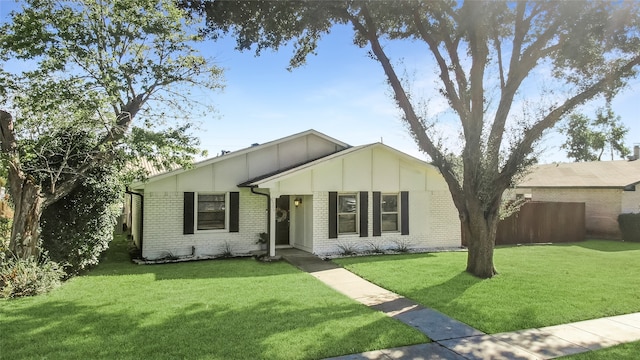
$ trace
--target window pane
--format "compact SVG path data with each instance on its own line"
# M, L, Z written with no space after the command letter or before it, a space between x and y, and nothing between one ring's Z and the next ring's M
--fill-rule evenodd
M396 214L382 214L382 218L381 229L383 231L397 231L398 229L398 215Z
M202 230L223 229L225 228L225 212L198 212L198 230Z
M398 199L397 195L383 195L382 198L382 205L381 203L382 212L397 212L398 206Z
M355 233L356 231L356 215L354 214L342 214L338 216L338 229L339 233Z
M225 205L224 201L220 202L216 201L204 201L200 200L198 203L198 211L200 212L217 211L224 211L225 209Z
M225 194L199 194L197 208L198 213L197 230L204 230L225 229Z
M356 196L354 195L340 195L338 201L338 213L355 213L357 204L356 201Z

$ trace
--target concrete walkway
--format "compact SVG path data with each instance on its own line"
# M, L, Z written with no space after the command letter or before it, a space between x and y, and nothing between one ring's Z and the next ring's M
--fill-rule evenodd
M429 343L337 357L332 360L361 359L427 359L431 360L444 359L460 360L511 359L549 359L603 348L627 342L640 341L640 313L617 316L535 329L530 329L513 332L488 335L432 309L426 308L410 300L367 281L329 261L324 261L313 255L296 249L282 249L277 252L288 262L315 277L329 286L351 298L415 328L427 335L433 342Z

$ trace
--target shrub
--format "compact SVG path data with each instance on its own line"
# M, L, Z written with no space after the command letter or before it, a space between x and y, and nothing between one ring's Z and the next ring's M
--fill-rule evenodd
M618 217L618 221L622 236L625 241L640 242L640 212L635 214L620 214Z
M370 249L368 250L372 253L377 254L383 254L385 251L381 244L373 242L369 242L368 244Z
M0 252L4 252L8 250L10 241L11 230L12 224L12 219L9 219L0 217Z
M108 244L112 239L118 211L116 204L120 198L121 190L117 181L104 174L98 174L93 178L85 179L84 183L65 197L44 209L41 220L42 229L41 234L43 248L48 251L52 260L65 265L65 270L68 275L72 275L97 264L101 253L108 248Z
M229 242L225 241L224 244L221 245L220 250L219 256L223 258L230 258L234 257L234 253L231 245Z
M339 254L343 256L347 256L356 255L358 252L358 248L354 243L346 242L341 242L336 245L339 249Z
M31 257L24 259L19 259L11 253L5 253L0 260L0 298L9 298L31 296L45 293L59 286L65 273L58 263L51 261L47 256L45 251L39 258Z
M404 253L409 252L411 243L407 240L401 239L403 240L395 240L393 241L395 245L392 249L392 250L397 252L400 253Z

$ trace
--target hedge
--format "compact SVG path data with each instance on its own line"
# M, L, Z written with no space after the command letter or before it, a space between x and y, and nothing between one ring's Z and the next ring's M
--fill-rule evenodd
M630 213L626 214L620 214L618 217L618 221L620 229L622 234L623 240L627 241L640 242L640 213Z

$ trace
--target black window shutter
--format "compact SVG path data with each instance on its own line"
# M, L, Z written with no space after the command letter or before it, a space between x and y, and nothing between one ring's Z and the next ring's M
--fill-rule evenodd
M368 237L368 192L360 192L359 207L359 213L360 219L359 223L360 229L360 237Z
M183 234L194 234L194 192L185 192L184 195L183 223Z
M229 232L239 232L239 192L229 192Z
M337 219L337 192L329 192L329 205L328 218L329 234L329 238L338 238Z
M381 192L373 192L373 236L381 236Z
M406 191L402 191L401 194L401 235L409 235L409 193Z

